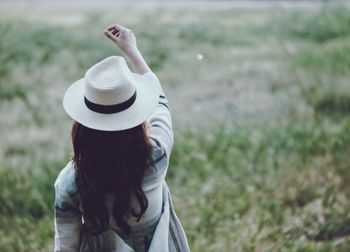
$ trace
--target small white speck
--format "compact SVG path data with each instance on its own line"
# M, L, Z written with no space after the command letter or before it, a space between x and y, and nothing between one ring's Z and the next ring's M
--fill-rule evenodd
M196 57L197 60L199 61L203 59L203 55L201 54L197 54Z

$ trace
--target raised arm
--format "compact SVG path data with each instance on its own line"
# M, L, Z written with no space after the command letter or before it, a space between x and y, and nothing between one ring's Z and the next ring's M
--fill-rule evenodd
M134 34L131 30L120 25L116 24L109 27L103 33L116 44L123 52L132 65L135 73L142 74L146 73L151 71L151 70L145 61L142 55L138 49L137 46L136 38Z
M169 158L173 145L174 138L173 133L171 116L169 104L163 89L156 75L150 69L137 47L136 37L131 30L120 25L112 25L105 30L104 34L116 44L124 53L133 66L134 72L141 74L148 78L154 78L159 84L159 97L158 106L153 111L147 121L149 126L148 130L148 134L155 144L161 147Z

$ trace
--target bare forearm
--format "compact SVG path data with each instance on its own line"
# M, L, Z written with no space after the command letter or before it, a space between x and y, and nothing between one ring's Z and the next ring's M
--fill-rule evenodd
M123 52L127 57L133 67L134 72L138 74L143 74L147 72L151 71L137 47L136 38L133 32L129 29L120 25L116 24L111 26L104 31L104 34L116 44Z
M131 49L133 50L128 50L125 52L124 52L128 59L132 65L134 72L138 74L143 74L152 70L150 68L147 64L141 53L138 49Z

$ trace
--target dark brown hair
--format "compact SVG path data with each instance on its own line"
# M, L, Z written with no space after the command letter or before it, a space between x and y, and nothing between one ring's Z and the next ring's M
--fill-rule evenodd
M76 173L76 181L78 192L81 198L85 227L92 233L97 234L105 229L109 223L109 217L105 201L105 197L106 193L112 193L114 198L113 215L117 225L125 234L129 234L131 229L125 220L125 215L129 212L139 220L146 210L148 206L148 201L142 189L142 182L146 167L152 164L151 155L151 149L145 123L130 129L119 131L102 131L88 128L74 121L71 134L74 152L72 159L75 165ZM135 196L139 205L139 210L131 209L131 195Z

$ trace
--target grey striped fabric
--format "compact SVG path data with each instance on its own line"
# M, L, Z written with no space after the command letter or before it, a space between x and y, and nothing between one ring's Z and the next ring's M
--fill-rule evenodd
M161 216L156 227L152 240L150 242L148 251L155 252L188 252L190 251L185 233L176 215L174 210L170 193L166 182L163 183L163 203L164 203ZM103 252L131 252L140 251L131 247L113 230L110 229L97 236L95 236L88 234L82 234L82 240L79 251L84 252L100 251ZM142 251L144 251L142 247Z

